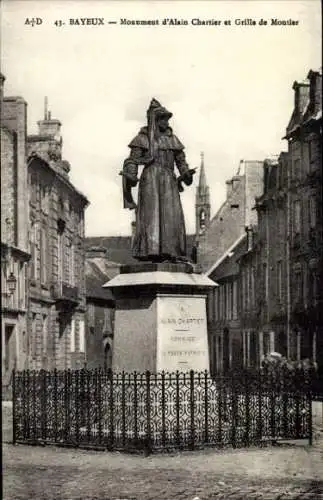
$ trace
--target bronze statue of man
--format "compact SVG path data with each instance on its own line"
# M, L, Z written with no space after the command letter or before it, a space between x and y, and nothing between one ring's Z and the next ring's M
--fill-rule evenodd
M157 101L153 99L147 112L148 126L141 128L138 134L129 145L131 151L129 157L125 160L122 173L123 181L124 207L136 210L136 231L133 243L133 257L142 261L162 262L167 261L173 262L186 260L186 238L184 217L179 192L183 190L181 182L191 186L195 169L189 169L185 158L184 147L174 134L168 122L173 115ZM131 190L138 182L138 165L144 166L139 182L138 191L138 201L136 206L132 198ZM174 163L177 167L181 176L176 178L174 171Z

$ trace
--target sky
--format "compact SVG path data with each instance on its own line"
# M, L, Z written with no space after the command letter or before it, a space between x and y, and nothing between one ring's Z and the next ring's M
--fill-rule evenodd
M211 215L215 214L225 198L225 181L236 173L240 160L261 160L287 149L282 139L293 108L293 82L304 80L310 69L317 69L321 64L321 15L320 0L149 1L23 0L1 0L1 70L5 77L5 95L20 95L28 102L28 134L37 133L37 121L44 117L44 97L47 96L52 117L62 121L63 157L71 163L70 179L90 200L85 219L87 236L129 235L134 213L123 208L120 169L129 152L127 145L146 122L146 111L152 98L156 98L174 114L170 124L184 146L190 168L200 166L200 153L204 152L205 171L211 194ZM195 232L195 195L198 178L198 171L194 181L181 195L188 234ZM70 25L70 18L104 18L103 25L91 26ZM150 26L121 24L121 20L158 20L159 24ZM299 21L297 25L270 25L272 19ZM188 22L180 25L162 25L164 18ZM212 25L192 25L192 19L213 20ZM25 21L40 18L41 24L32 26ZM260 19L267 20L267 25L259 24ZM55 25L55 21L62 21L62 26Z

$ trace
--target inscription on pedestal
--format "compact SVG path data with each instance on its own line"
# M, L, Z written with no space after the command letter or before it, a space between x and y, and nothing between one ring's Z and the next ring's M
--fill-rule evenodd
M163 296L161 295L157 297L157 371L164 371L172 372L177 370L182 371L192 370L197 371L209 370L209 359L207 335L206 306L206 300L205 296L187 296L171 295Z

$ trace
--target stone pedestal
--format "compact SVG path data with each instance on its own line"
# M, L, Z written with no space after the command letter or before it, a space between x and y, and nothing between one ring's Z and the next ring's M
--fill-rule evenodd
M113 358L112 364L114 371L141 372L147 371L156 372L164 370L169 372L194 370L196 371L209 370L209 355L207 331L206 302L207 290L217 285L204 275L194 273L191 264L147 264L123 266L120 274L104 285L112 290L116 301Z

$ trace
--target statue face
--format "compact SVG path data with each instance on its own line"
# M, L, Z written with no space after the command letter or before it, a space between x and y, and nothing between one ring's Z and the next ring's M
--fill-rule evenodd
M165 117L159 117L157 121L157 125L158 127L161 132L165 132L169 126L168 121L169 120Z

